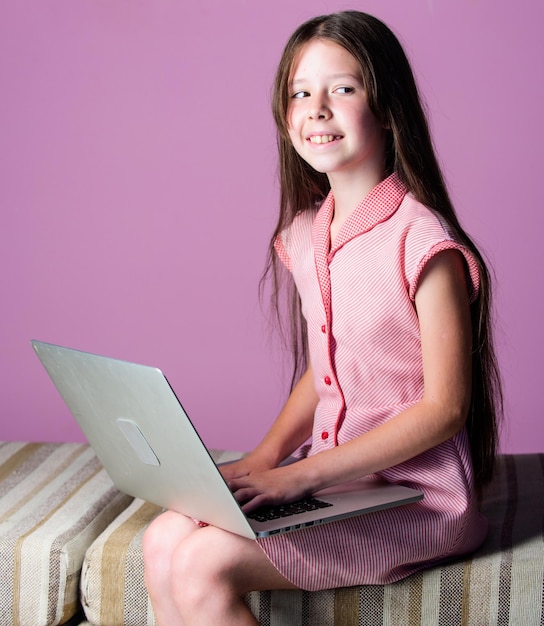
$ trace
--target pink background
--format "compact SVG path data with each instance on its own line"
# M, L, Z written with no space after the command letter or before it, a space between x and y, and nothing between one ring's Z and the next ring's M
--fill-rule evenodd
M257 285L277 207L275 137L269 107L270 85L283 44L296 25L313 15L351 7L372 12L390 24L405 44L430 110L437 148L461 218L490 259L496 271L497 339L505 382L506 416L502 449L511 452L544 451L544 423L541 413L543 338L542 249L543 205L536 186L542 175L542 124L544 40L541 31L544 7L540 0L380 0L345 3L320 0L277 0L269 3L246 0L188 2L181 0L27 0L0 4L0 292L1 304L0 347L1 439L81 441L82 436L29 346L31 337L158 366L165 371L208 445L245 450L256 444L285 398L283 357L258 302Z

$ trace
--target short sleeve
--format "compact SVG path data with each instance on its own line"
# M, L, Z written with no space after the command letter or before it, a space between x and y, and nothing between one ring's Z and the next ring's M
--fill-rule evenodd
M284 236L287 236L286 230L274 239L274 247L277 255L280 260L285 266L289 271L292 271L291 259L287 251L286 247L284 243Z
M448 239L436 243L425 253L415 265L413 273L409 280L409 295L411 300L414 300L421 275L427 263L435 256L441 252L451 249L458 250L464 256L466 269L467 285L469 293L469 298L471 303L477 299L480 286L480 277L479 264L471 251L454 240Z
M312 226L316 212L308 210L300 213L296 215L292 223L283 230L274 240L274 247L278 256L281 261L289 271L293 272L300 260L300 258L313 253L312 242Z

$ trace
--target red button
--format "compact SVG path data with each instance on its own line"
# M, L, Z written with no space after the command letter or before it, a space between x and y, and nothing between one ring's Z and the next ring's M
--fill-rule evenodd
M326 333L326 325L322 325L321 328L322 333Z
M322 440L324 440L328 439L329 435L330 434L326 431L323 431L321 435Z
M325 384L327 385L331 385L331 381L332 382L330 377L328 376L327 375L324 379Z

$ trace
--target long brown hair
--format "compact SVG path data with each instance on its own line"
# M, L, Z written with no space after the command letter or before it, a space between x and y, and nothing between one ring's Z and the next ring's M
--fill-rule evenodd
M479 265L481 282L478 298L471 306L472 328L472 395L467 424L477 485L480 487L491 479L498 445L498 424L502 409L501 382L492 340L490 275L482 255L460 224L450 199L434 150L427 121L409 62L397 38L385 24L373 16L356 11L346 11L312 19L304 23L293 33L284 50L275 78L272 107L277 129L280 187L280 214L270 245L267 266L264 277L272 276L274 308L279 312L280 290L285 275L274 251L274 240L288 226L299 212L317 209L331 189L327 176L314 170L295 151L288 136L287 115L289 100L288 85L296 58L302 47L311 40L320 39L333 41L348 50L359 63L370 108L386 130L386 175L395 172L415 198L441 216L449 225L458 240L473 253ZM292 386L307 365L306 326L301 313L298 295L291 280L289 300L290 335L294 359Z

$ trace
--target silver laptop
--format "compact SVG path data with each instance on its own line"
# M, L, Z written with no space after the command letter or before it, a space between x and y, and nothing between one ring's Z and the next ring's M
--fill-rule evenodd
M421 492L398 485L383 484L373 480L363 479L335 488L324 490L300 502L282 507L265 507L245 516L162 372L156 368L91 354L38 341L32 341L32 346L86 437L117 488L126 493L251 539L310 526L418 501L424 496Z

